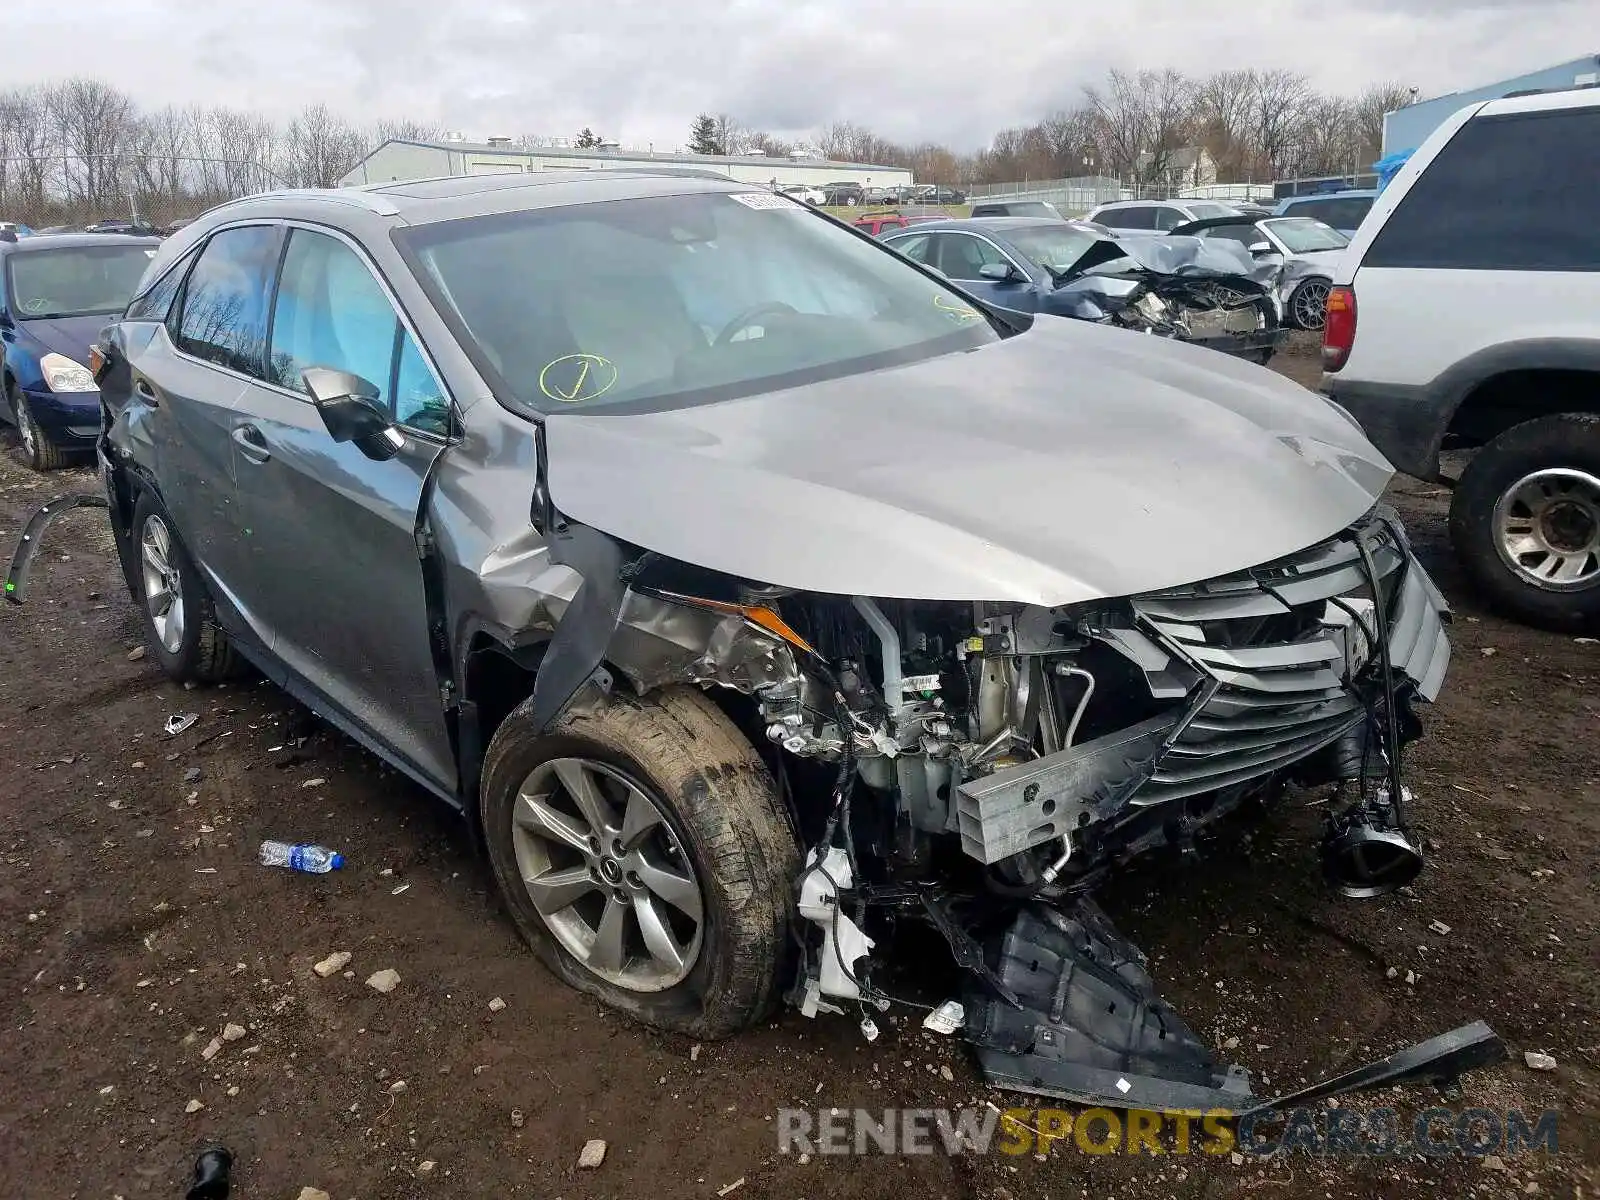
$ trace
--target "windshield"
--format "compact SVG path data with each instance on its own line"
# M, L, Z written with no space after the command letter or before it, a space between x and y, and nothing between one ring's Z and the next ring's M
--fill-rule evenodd
M19 319L110 314L123 312L157 249L136 244L65 247L15 252L7 257L7 293Z
M1193 219L1200 220L1205 220L1236 215L1237 210L1222 204L1202 202L1198 203L1190 202L1185 206L1193 215Z
M456 317L515 407L551 412L649 401L652 408L682 406L867 371L985 344L1000 336L964 296L923 273L900 256L785 198L768 193L714 193L634 199L473 218L407 229L395 234L443 311Z
M1270 231L1293 253L1305 253L1343 249L1349 245L1349 239L1337 230L1318 220L1306 218L1295 218L1261 222L1261 227Z
M1078 262L1089 248L1101 239L1064 223L1059 225L1044 225L1005 230L1005 237L1024 257L1056 274L1062 274Z

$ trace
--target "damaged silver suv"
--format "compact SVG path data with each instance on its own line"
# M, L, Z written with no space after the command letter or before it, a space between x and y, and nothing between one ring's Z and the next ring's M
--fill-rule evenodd
M945 937L973 987L934 1016L979 1044L992 1077L1064 1096L1241 1102L1249 1088L1158 1002L1137 957L1086 897L1105 872L1156 846L1187 847L1208 823L1291 782L1345 788L1323 852L1335 884L1359 896L1399 887L1421 864L1405 833L1399 754L1447 669L1442 601L1379 497L1391 470L1344 412L1288 381L1221 355L1120 330L989 309L945 280L801 203L699 174L616 172L456 179L257 197L216 208L166 242L125 317L105 331L94 360L107 411L100 457L122 564L160 664L174 680L216 680L242 658L470 818L520 931L558 977L653 1025L707 1037L746 1027L783 993L806 1013L853 1011L873 1035L895 919L923 918Z

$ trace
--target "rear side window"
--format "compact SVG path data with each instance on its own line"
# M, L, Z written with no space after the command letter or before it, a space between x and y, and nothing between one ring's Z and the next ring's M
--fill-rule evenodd
M1356 230L1372 207L1373 197L1348 197L1299 201L1289 206L1284 215L1296 217L1317 219L1337 230Z
M130 303L124 315L124 319L134 321L165 322L186 275L196 256L192 250L182 258Z
M1600 195L1600 107L1508 115L1474 119L1464 126L1429 164L1382 228L1364 259L1363 266L1450 269L1600 271L1600 225L1596 221L1596 197Z
M250 226L220 231L208 241L186 283L176 341L181 349L199 358L258 378L264 375L269 284L276 266L279 230L270 226Z
M1155 208L1148 206L1142 206L1108 210L1096 219L1101 223L1114 228L1129 229L1155 229Z

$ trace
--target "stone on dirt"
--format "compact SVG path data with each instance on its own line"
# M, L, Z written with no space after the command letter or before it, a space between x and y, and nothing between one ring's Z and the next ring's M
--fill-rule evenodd
M525 1125L526 1118L524 1113L519 1109L512 1109L510 1115L510 1123L513 1129L522 1129Z
M201 1111L205 1106L199 1099L190 1099L185 1106L185 1113L192 1114Z
M1529 1051L1524 1054L1525 1063L1530 1069L1538 1071L1554 1071L1557 1067L1556 1059L1552 1056L1541 1052Z
M138 646L128 652L126 657L128 661L136 662L141 660L145 657L147 652L146 647L142 646Z
M438 1164L433 1160L424 1160L418 1163L417 1170L418 1175L425 1177L430 1176L433 1172Z
M392 969L383 969L373 974L365 981L366 985L381 993L386 994L391 992L397 987L401 980L399 973Z
M296 1200L331 1200L330 1194L323 1190L307 1186L302 1188Z
M225 1027L222 1033L222 1039L226 1042L233 1042L241 1039L246 1036L246 1029L242 1026L235 1023L228 1023Z
M503 998L497 996L488 1001L488 1007L491 1012L499 1012L504 1010L507 1006Z
M601 1166L605 1158L607 1150L607 1143L601 1139L590 1139L585 1144L580 1153L578 1164L579 1169L595 1169Z
M203 1059L208 1061L215 1057L221 1050L223 1044L220 1038L213 1037L208 1043L201 1053Z
M313 968L314 972L321 977L327 978L341 971L351 961L353 956L350 952L339 951L331 954L326 958L316 963Z

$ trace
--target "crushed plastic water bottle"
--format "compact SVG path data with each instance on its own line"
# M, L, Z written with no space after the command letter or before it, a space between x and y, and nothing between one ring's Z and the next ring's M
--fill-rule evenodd
M262 843L259 854L260 863L273 867L283 867L307 873L325 873L342 868L344 861L342 854L314 844L291 844L268 840Z

